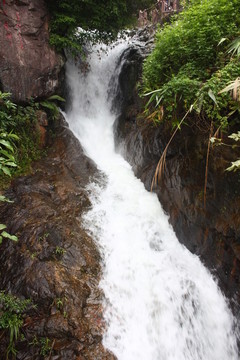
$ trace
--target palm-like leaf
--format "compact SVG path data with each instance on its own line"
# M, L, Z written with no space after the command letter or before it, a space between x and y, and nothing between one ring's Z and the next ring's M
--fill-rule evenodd
M237 38L233 41L231 43L229 47L228 48L228 53L236 54L238 57L240 54L240 37Z
M226 87L219 92L219 94L226 92L231 92L232 94L233 99L236 101L240 101L240 76L233 81L229 83Z

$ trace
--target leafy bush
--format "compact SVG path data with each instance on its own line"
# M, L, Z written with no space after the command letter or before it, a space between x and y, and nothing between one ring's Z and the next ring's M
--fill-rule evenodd
M238 53L239 42L228 44L239 35L240 16L240 2L236 0L230 1L224 0L192 1L185 11L178 15L171 24L158 31L156 38L156 48L144 63L142 91L152 96L147 106L154 101L157 106L161 103L164 109L164 119L171 118L175 120L177 115L181 116L182 111L187 109L191 104L195 103L195 109L202 112L210 119L226 125L226 120L231 110L232 101L229 94L217 94L230 80L234 80L240 73L239 61L233 59L233 52ZM224 36L225 41L221 40Z
M31 162L40 158L42 151L39 145L40 138L37 123L37 111L41 109L46 111L50 122L55 120L59 112L59 109L56 103L66 101L58 95L54 95L40 102L34 102L32 99L28 105L24 106L14 104L10 99L11 95L10 93L4 93L0 91L0 187L4 187L4 183L8 183L6 178L12 175L19 175L24 173L29 170Z
M158 31L156 38L156 48L148 58L144 65L144 73L143 77L146 90L157 88L169 79L172 75L176 75L185 64L191 64L199 72L192 74L202 80L208 78L211 73L215 71L216 62L217 62L220 50L218 44L222 37L227 37L232 40L239 32L240 19L239 15L240 9L240 4L238 0L204 0L199 4L190 7L175 18L173 23L165 26L162 30Z
M146 94L145 96L151 95L150 99L146 105L147 113L152 110L149 106L152 102L155 103L155 108L162 104L162 117L165 116L165 119L169 119L173 122L178 123L178 119L180 122L180 119L182 112L188 110L190 106L195 100L196 93L199 89L200 83L197 79L191 79L187 76L180 73L176 76L174 76L159 89ZM163 118L159 118L158 114L156 113L160 122Z
M22 300L10 294L6 294L4 291L0 291L0 329L7 330L9 331L9 344L7 350L7 360L10 353L15 356L17 352L15 348L15 342L19 339L20 329L23 324L23 318L22 316L31 305L31 300L27 299L28 300Z
M107 41L113 39L120 30L130 23L132 23L132 16L136 14L137 9L147 7L154 2L151 0L132 0L128 1L124 0L110 0L103 2L95 0L71 0L69 1L63 0L57 1L48 1L47 5L50 11L51 17L51 31L50 42L59 52L65 48L66 48L75 53L81 52L83 42L90 37L95 40L99 40ZM94 30L91 34L89 32L79 33L75 32L78 26L87 31Z
M214 73L213 74L210 79L208 79L202 87L197 93L197 100L195 108L198 113L202 112L206 115L208 119L213 120L216 125L222 127L223 129L227 127L229 122L232 123L237 120L234 116L235 112L238 108L238 104L233 100L230 93L220 91L233 79L237 78L240 73L240 63L238 59L233 59L222 68Z

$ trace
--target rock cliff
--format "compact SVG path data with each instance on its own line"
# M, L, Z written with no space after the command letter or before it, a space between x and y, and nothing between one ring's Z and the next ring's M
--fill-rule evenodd
M166 160L166 167L162 179L154 189L165 210L169 215L169 219L180 241L192 252L200 256L202 260L215 276L224 292L231 300L233 306L238 312L240 299L240 198L240 174L225 172L226 167L234 160L240 156L239 150L235 151L222 147L211 149L208 168L208 177L206 197L206 206L204 206L204 191L206 162L209 133L203 132L193 125L184 127L177 134L168 149ZM117 96L123 106L116 127L116 141L120 150L131 164L136 174L144 183L146 188L150 191L153 177L159 160L172 134L171 124L165 123L158 127L151 123L143 120L143 116L139 116L143 107L143 100L138 97L136 89L136 82L141 78L141 67L138 61L143 61L144 55L144 50L140 48L128 53L126 63L120 72L120 85Z
M0 2L0 21L1 25L0 30L0 90L12 93L13 100L17 102L25 102L31 98L40 98L47 97L56 92L60 84L60 75L63 64L61 56L57 55L53 49L51 49L48 42L49 38L49 19L48 14L44 0L23 0L19 1L13 0L4 0Z
M11 204L0 204L0 219L7 225L10 232L18 235L19 239L17 243L7 241L1 245L0 261L1 265L0 281L1 289L20 297L31 298L37 308L26 317L21 331L25 337L17 343L17 359L42 359L40 340L48 338L50 345L52 358L64 360L86 359L93 360L114 360L113 356L104 349L101 343L104 326L102 315L102 295L98 285L101 272L101 261L99 252L94 242L85 231L81 219L82 213L88 209L90 204L86 187L90 177L98 177L99 175L93 163L85 156L79 142L62 122L58 127L53 141L50 145L47 156L34 164L32 174L15 180L6 195L15 202ZM7 333L1 333L0 354L5 354L8 343Z

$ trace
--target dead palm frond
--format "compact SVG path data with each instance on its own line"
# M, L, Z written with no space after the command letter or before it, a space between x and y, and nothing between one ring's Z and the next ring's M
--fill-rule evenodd
M223 89L218 93L220 94L226 92L230 92L232 96L235 101L239 101L240 103L240 77L238 77L233 81L232 81Z
M154 187L159 183L164 173L164 171L166 167L166 156L168 148L170 144L175 136L177 132L180 128L182 124L191 110L192 110L193 106L191 106L182 119L176 128L166 146L161 156L156 168L152 181L151 188L151 192L152 192Z
M206 160L205 173L204 193L203 195L204 209L205 211L206 209L206 194L207 190L208 172L209 162L210 148L212 136L213 128L213 122L211 122L211 124L209 136L207 152ZM218 129L214 135L218 135L217 134L219 130L220 129Z

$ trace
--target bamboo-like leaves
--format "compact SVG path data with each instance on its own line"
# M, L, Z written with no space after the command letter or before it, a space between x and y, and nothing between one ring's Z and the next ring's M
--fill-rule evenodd
M239 56L240 54L240 37L237 38L233 41L232 42L228 48L228 53L233 53L231 54Z
M233 81L232 81L223 89L218 93L220 94L225 92L229 92L231 93L234 100L236 101L240 101L240 77L238 77Z

